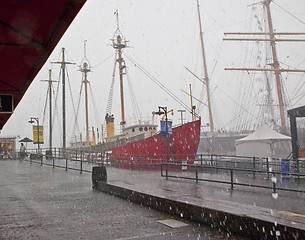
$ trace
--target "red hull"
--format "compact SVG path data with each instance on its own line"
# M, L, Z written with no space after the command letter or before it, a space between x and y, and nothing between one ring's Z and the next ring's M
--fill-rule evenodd
M166 137L160 134L132 143L119 147L111 149L110 151L113 159L117 158L121 164L116 165L122 168L133 168L136 166L142 165L142 169L156 169L156 168L160 169L160 165L162 161L167 159L167 150ZM190 163L190 161L194 160L196 155L200 139L200 120L198 120L193 122L187 123L172 129L173 135L169 137L169 145L168 149L169 153L169 159L173 162L177 163L181 163L186 160ZM140 164L140 158L142 162Z

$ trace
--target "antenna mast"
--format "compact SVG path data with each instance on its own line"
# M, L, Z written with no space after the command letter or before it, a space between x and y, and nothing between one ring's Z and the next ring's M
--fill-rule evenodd
M207 66L206 61L205 52L203 38L203 34L201 21L199 5L199 0L197 0L198 18L199 20L200 36L202 51L203 62L204 72L204 79L206 87L207 95L208 106L210 126L210 131L213 132L214 132L214 126L212 112L210 94L209 83L209 79L207 70Z

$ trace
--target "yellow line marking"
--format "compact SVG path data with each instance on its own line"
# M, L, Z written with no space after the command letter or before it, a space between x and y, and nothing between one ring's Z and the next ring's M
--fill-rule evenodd
M290 216L294 216L303 217L305 218L305 215L295 213L284 211L278 211L277 213L286 215Z

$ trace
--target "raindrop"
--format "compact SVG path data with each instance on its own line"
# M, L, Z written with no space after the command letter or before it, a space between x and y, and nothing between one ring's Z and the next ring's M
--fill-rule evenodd
M276 231L276 236L280 236L280 231L278 231L280 230Z
M183 219L183 213L182 213L180 215Z

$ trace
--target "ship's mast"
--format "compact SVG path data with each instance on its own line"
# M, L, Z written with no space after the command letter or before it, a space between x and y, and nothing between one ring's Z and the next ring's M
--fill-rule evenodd
M62 48L62 61L60 62L52 62L56 64L61 64L62 72L62 108L63 126L63 149L67 148L66 147L66 112L65 95L65 76L66 64L75 64L71 62L66 62L65 59L65 48Z
M205 53L203 38L203 34L201 21L199 5L199 0L197 0L198 17L199 21L200 35L201 44L202 52L203 63L204 71L204 79L206 87L207 95L208 106L210 126L210 131L213 132L214 132L214 126L212 112L210 95L209 80L207 69L207 67Z
M49 83L48 91L49 93L49 150L52 150L52 84L53 82L57 82L59 81L52 80L52 72L50 68L49 73L49 79L47 80L42 80L40 81L47 82Z
M118 11L116 11L117 21L117 27L116 31L112 40L112 47L117 51L117 55L118 57L116 61L119 63L119 69L120 83L120 87L121 107L121 124L123 130L124 130L126 122L125 121L124 99L124 93L123 76L125 73L124 68L125 70L125 61L122 56L122 53L123 49L127 47L127 41L124 39L122 34L119 28Z
M80 71L83 73L84 77L83 84L84 82L85 88L85 106L86 124L86 145L88 148L90 144L89 141L89 126L88 109L88 95L87 86L89 82L87 78L87 73L91 71L89 67L89 63L86 56L86 42L84 42L84 58L82 62L82 67L81 65Z
M280 77L279 66L275 44L275 39L273 29L270 7L271 0L265 0L264 3L265 7L266 7L268 22L269 33L270 43L272 51L273 61L272 67L273 67L275 71L275 75L277 91L279 106L280 115L281 121L281 125L282 129L286 129L286 123L284 109L283 97L281 83Z
M275 76L276 83L279 108L281 123L281 127L284 131L286 128L286 122L284 106L282 88L280 76L280 72L300 72L304 73L305 70L293 69L284 69L280 68L277 56L276 48L275 43L278 42L292 42L290 41L299 42L304 42L305 39L283 39L275 38L276 35L304 35L304 33L288 33L286 32L276 33L273 31L273 27L270 6L271 0L265 0L261 3L263 3L266 9L268 25L269 32L261 33L262 32L242 33L225 33L225 35L245 35L243 36L251 35L258 36L262 35L269 36L269 39L265 38L224 38L224 40L237 41L269 41L271 46L273 61L271 65L274 69L263 68L265 69L255 68L225 68L225 70L252 71L262 71L266 72L269 71L274 72Z
M192 121L194 121L194 117L195 115L194 111L193 100L192 91L191 84L189 84L190 90L190 97L191 107L192 117Z

